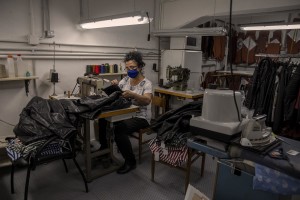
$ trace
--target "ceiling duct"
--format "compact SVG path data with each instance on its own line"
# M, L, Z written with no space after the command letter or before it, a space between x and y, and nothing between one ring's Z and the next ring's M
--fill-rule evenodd
M154 36L160 36L164 37L175 36L197 36L195 35L202 36L223 36L227 34L227 30L223 27L210 27L208 28L192 28L174 29L169 29L153 31L152 34Z

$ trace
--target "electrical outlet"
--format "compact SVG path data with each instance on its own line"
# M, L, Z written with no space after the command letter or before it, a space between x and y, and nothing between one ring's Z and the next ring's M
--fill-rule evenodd
M35 35L28 35L28 44L33 45L38 45L39 43L39 37Z
M45 37L48 38L53 38L55 35L53 30L46 30L45 33Z

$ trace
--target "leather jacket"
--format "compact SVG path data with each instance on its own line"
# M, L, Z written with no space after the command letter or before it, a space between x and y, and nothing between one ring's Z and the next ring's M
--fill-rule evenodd
M63 107L58 100L47 100L37 96L32 98L25 108L21 111L19 123L15 126L14 131L15 135L25 144L27 144L40 139L44 139L49 137L53 135L56 135L64 139L68 137L73 131L77 131L73 123L69 120L68 115L65 111Z
M184 105L177 109L171 110L167 112L161 116L151 125L151 129L157 132L157 139L160 140L164 141L165 144L169 146L178 147L182 147L180 146L186 145L188 133L189 131L189 122L192 116L193 115L197 116L201 115L202 107L202 101L195 101Z
M56 135L63 139L67 138L73 131L77 131L77 127L79 122L79 116L90 119L94 119L103 111L126 108L131 105L132 102L120 96L121 92L113 92L109 97L95 96L87 97L76 101L72 100L50 100L39 97L33 97L21 113L19 123L15 126L14 131L15 135L25 144L27 144L41 139L45 139L50 137Z

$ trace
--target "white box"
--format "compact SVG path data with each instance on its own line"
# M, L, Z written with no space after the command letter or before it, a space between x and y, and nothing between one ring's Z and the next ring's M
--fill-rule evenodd
M201 51L201 38L200 36L196 36L190 37L182 36L180 37L171 37L170 42L170 49L173 50L194 50Z

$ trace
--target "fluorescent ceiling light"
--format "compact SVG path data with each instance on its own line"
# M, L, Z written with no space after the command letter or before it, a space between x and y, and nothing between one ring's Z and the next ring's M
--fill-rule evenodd
M194 28L176 29L169 29L154 31L151 33L155 36L192 36L196 35L207 36L223 36L227 34L227 32L225 28L221 27L212 27L210 28Z
M84 29L88 29L103 28L109 27L126 26L131 25L146 24L152 21L154 19L152 18L148 18L145 12L141 11L137 11L137 12L126 13L117 15L109 16L98 18L86 20L81 21L80 25L79 26Z
M280 24L276 25L264 25L248 26L241 26L240 29L243 30L247 31L256 30L277 30L294 29L300 29L300 24Z

